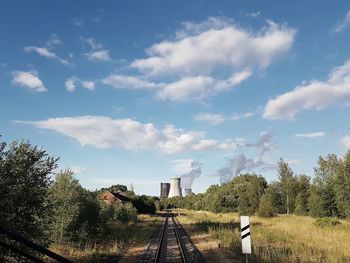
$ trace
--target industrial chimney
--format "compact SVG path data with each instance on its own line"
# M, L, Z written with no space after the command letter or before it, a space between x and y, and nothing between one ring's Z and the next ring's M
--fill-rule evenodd
M169 194L170 187L170 183L161 183L160 186L160 198L167 198Z
M192 189L188 188L186 189L184 189L184 196L191 195L192 193Z
M170 186L169 197L168 195L169 199L171 197L179 196L182 197L182 193L180 185L181 185L181 178L173 178L171 179L170 180Z

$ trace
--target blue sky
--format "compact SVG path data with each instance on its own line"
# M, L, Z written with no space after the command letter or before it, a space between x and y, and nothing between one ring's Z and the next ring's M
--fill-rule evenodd
M183 188L192 187L195 192L202 192L212 184L227 181L240 172L252 171L262 174L270 181L277 178L275 164L281 157L289 162L295 173L312 176L319 155L334 153L342 156L350 145L350 133L347 118L350 111L350 4L346 1L295 1L288 3L277 1L64 1L57 2L36 1L2 1L0 11L0 49L0 133L5 141L28 138L32 143L41 145L52 155L60 157L59 165L61 169L72 168L83 186L94 189L118 183L134 186L136 193L158 195L160 182L175 176L183 176Z

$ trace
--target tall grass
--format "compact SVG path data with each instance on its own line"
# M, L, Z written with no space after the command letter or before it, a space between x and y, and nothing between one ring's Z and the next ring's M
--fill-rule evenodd
M253 249L253 253L250 257L250 262L333 262L338 263L350 262L350 222L347 220L340 220L341 224L337 224L329 227L321 227L314 223L316 220L312 217L288 215L280 215L274 218L266 219L255 217L251 217L251 236ZM227 261L222 259L222 262L233 262L228 259L234 255L241 255L241 240L239 226L239 218L238 214L232 213L222 213L216 214L204 211L182 211L182 215L179 219L185 225L193 225L200 232L209 234L212 238L217 239L221 246L220 253L227 255Z
M137 223L129 224L116 224L111 227L111 231L102 242L79 244L79 246L66 244L65 246L54 246L50 248L52 250L68 258L81 263L95 263L102 262L107 259L117 262L127 248L147 242L151 234L154 230L160 219L157 217L153 217L146 215L139 215Z

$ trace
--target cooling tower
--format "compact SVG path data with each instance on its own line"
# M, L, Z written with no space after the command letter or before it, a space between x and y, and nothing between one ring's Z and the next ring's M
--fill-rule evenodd
M184 196L191 195L192 193L192 189L188 188L186 189L184 189Z
M181 178L173 178L171 179L170 180L170 186L169 197L168 195L169 199L171 197L179 196L182 197L181 186L180 188L181 182Z
M170 187L170 183L161 183L160 186L160 198L167 198L169 194Z

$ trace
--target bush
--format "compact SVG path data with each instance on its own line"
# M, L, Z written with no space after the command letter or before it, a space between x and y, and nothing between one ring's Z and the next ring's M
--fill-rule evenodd
M341 224L336 218L331 218L327 217L325 218L321 218L317 219L314 223L314 225L321 227L331 227Z
M266 194L264 194L261 199L260 202L258 210L258 214L260 217L264 217L266 218L275 216L276 212L273 206L273 203L270 195Z
M113 219L121 223L125 224L131 222L136 222L137 220L137 211L135 207L133 207L131 203L128 203L124 204L119 204L115 206L114 211Z

